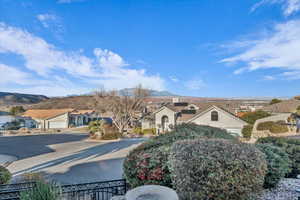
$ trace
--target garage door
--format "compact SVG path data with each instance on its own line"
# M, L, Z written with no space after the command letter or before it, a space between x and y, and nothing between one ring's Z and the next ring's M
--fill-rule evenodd
M49 124L49 128L54 128L52 129L59 128L67 128L66 125L67 124L63 121L50 121Z
M232 133L237 134L241 136L241 129L226 129L227 131Z

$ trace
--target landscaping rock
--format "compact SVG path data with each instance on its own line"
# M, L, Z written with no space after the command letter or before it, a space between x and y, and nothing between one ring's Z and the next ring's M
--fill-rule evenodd
M127 192L125 196L126 198L124 199L129 200L179 200L177 193L172 189L167 187L155 185L149 185L145 186L141 186Z
M276 188L268 190L266 190L256 199L259 200L298 200L298 197L300 197L300 193L296 191L300 189L300 180L298 179L284 179L282 180L281 180Z

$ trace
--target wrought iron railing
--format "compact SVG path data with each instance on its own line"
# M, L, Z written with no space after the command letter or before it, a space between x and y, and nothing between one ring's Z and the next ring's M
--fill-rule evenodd
M65 200L110 200L112 196L120 195L124 195L127 190L127 185L125 179L119 179L121 180L116 180L100 182L96 182L80 184L64 185L61 186L62 194L62 199ZM8 200L10 199L15 200L19 200L20 193L23 191L29 190L36 186L34 182L27 182L29 183L24 183L4 185L0 185L0 200Z

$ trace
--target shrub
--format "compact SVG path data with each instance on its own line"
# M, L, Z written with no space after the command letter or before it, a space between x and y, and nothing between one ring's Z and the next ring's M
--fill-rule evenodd
M142 131L143 135L145 135L149 134L154 135L156 134L156 129L154 128L150 128L152 129L143 129Z
M262 122L257 125L257 130L262 131L266 130L270 130L270 129L275 123L272 121L265 121L267 122Z
M108 133L104 134L101 138L103 140L112 140L121 138L122 134L117 132L111 132L113 133Z
M244 126L242 130L242 134L244 138L251 138L252 134L253 126L251 125L247 125L245 126Z
M262 138L258 139L257 143L261 143L263 144L267 143L272 144L276 146L280 147L287 153L289 157L292 162L291 167L292 168L290 173L287 174L287 177L294 178L296 178L300 173L300 140L298 139L287 138L277 137L268 137L266 138Z
M8 169L4 168L6 167L0 166L0 184L5 184L9 183L9 180L10 182L12 176Z
M93 133L100 132L98 133L104 134L105 132L105 128L106 122L103 120L95 120L97 121L92 121L90 122L88 127L91 133Z
M261 131L265 130L269 130L272 133L285 133L289 131L287 126L283 123L286 123L283 121L279 121L275 122L271 121L266 121L268 122L263 122L258 124L257 126L257 130Z
M25 173L21 175L21 178L22 182L30 182L41 181L45 181L45 179L42 173L36 172L28 172L30 173Z
M142 129L143 128L137 127L133 129L133 133L135 134L142 135L143 134Z
M270 114L264 111L260 110L253 112L251 112L247 113L241 117L242 119L250 124L254 124L256 120L271 116Z
M268 170L268 171L265 177L264 186L266 188L272 188L276 186L280 180L282 178L291 171L291 161L288 156L289 155L280 148L275 146L271 144L256 144L256 147L265 154L267 162Z
M278 99L274 98L276 99L272 99L269 104L270 105L276 104L282 102L282 100Z
M60 187L54 184L49 184L41 181L37 181L34 188L24 191L23 190L20 194L20 200L40 200L44 199L47 200L57 200L62 199L61 196L62 196L62 192Z
M176 127L176 129L171 132L150 139L145 142L139 146L129 153L124 162L123 167L124 171L124 175L127 180L132 187L135 187L147 184L155 184L167 186L172 188L172 184L168 164L167 165L170 149L173 143L177 141L186 139L207 138L221 138L233 140L236 140L236 138L227 133L226 130L205 126L201 126L193 124L183 124Z
M280 124L278 123L274 123L273 126L270 127L270 132L273 133L285 133L289 131L288 127L285 125Z
M171 148L170 159L169 163L170 167L172 181L178 193L182 199L205 200L203 199L224 200L235 200L246 199L251 196L255 192L259 192L262 188L264 181L264 177L267 170L267 165L263 154L256 148L252 145L248 144L234 142L221 139L197 139L195 140L188 140L176 142Z

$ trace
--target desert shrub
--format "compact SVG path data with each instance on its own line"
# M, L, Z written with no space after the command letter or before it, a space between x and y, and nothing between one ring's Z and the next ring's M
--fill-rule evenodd
M6 167L0 166L0 184L5 184L9 183L9 180L10 182L12 176L8 169L4 168Z
M267 122L262 122L257 125L257 130L262 131L266 130L270 130L270 129L275 123L272 121L265 121Z
M251 138L252 134L253 126L251 125L247 125L245 126L244 126L242 130L242 134L244 138Z
M143 129L142 131L143 135L146 135L148 134L151 135L149 134L154 135L156 134L156 129L154 128L150 128L152 129Z
M142 129L141 127L135 127L132 132L135 134L142 135L143 134Z
M61 196L62 196L62 192L60 187L54 184L47 183L42 181L37 181L34 188L24 191L23 190L20 194L20 200L43 200L41 199L50 200L57 200L62 199Z
M30 173L25 173L21 175L21 181L24 182L30 182L41 181L45 181L45 179L42 173L36 172L28 172Z
M266 138L262 138L258 139L257 143L261 143L263 144L267 143L272 144L281 148L287 153L291 161L292 161L291 166L291 172L287 174L287 177L294 178L296 178L300 173L300 140L298 139L287 138L279 137L268 137Z
M287 126L283 123L286 123L283 121L279 121L275 122L271 121L266 121L268 122L263 122L258 124L257 126L257 130L261 131L265 130L269 130L272 133L285 133L289 131Z
M221 138L233 140L236 140L236 138L227 133L226 130L205 126L201 126L193 124L183 124L176 127L176 129L171 132L150 139L145 142L139 146L129 153L124 162L123 166L124 172L124 176L132 187L135 187L147 184L155 184L167 186L172 188L172 184L169 170L167 162L168 162L168 158L172 144L177 141L186 139L207 138Z
M241 117L242 119L250 124L254 124L256 120L271 116L269 113L261 110L257 110L259 111L251 112L247 113Z
M269 104L270 105L276 104L282 102L282 100L278 99L274 98L276 99L272 99Z
M93 139L108 140L117 139L121 137L122 135L123 134L119 133L115 126L112 125L108 123L104 120L96 120L98 121L94 121L90 122L89 126L90 134L90 138Z
M90 122L88 127L90 132L93 133L100 132L98 133L104 134L105 132L104 128L105 129L106 122L103 120L95 120L97 121L92 121Z
M255 192L259 192L262 188L264 181L264 177L267 170L267 166L264 154L252 145L220 139L198 139L194 140L186 140L177 142L172 146L169 160L172 182L181 198L181 199L192 200L233 200L248 199Z
M289 158L287 153L280 148L272 145L273 144L256 144L256 147L265 154L267 162L268 169L267 173L265 177L264 186L266 188L272 188L276 186L280 180L282 178L286 176L291 170L291 161Z
M273 126L270 127L270 132L273 133L285 133L289 131L289 130L287 126L279 123L274 123Z
M117 132L112 132L104 134L101 138L103 140L111 140L118 139L122 137L122 134Z

